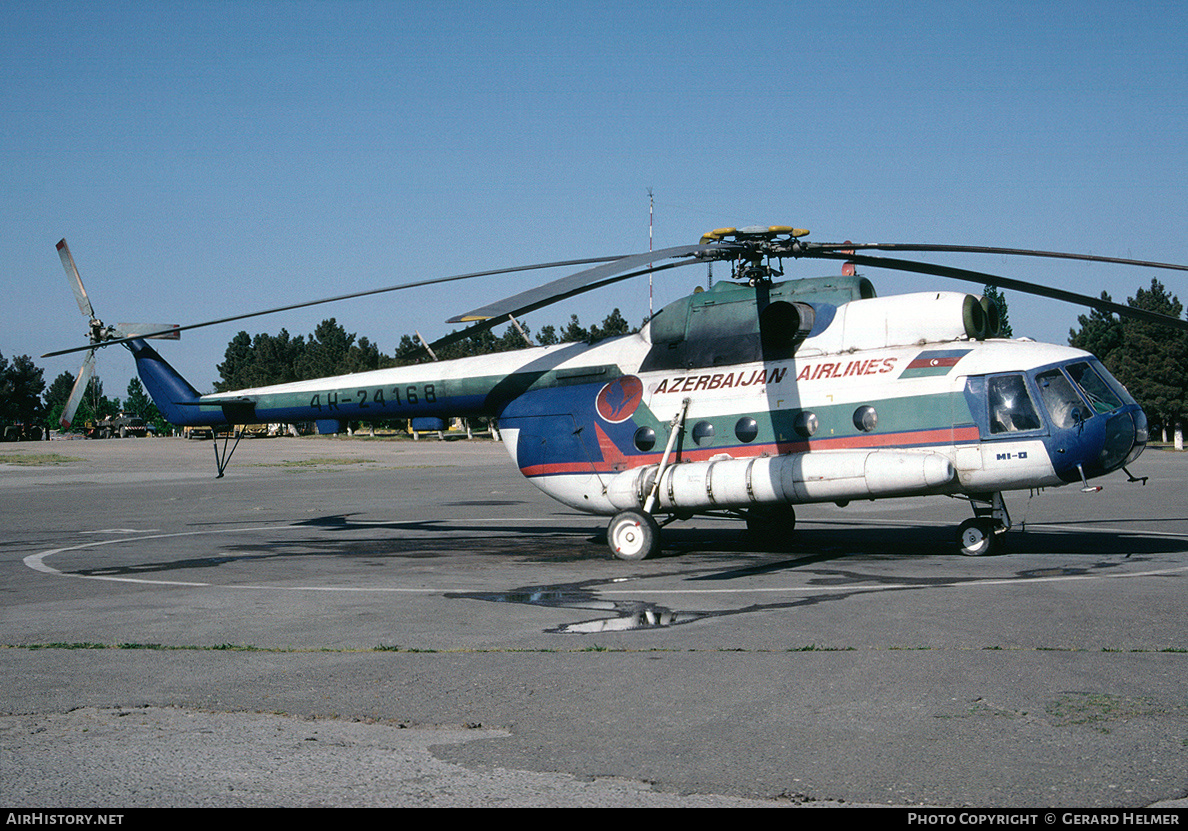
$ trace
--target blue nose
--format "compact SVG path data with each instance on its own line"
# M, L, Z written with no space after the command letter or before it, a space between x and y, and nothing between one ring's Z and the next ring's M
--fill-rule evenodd
M1098 462L1104 473L1115 470L1134 461L1142 452L1148 440L1148 423L1144 412L1135 405L1110 416L1106 425L1105 438Z
M1144 449L1148 436L1146 416L1137 405L1128 405L1107 416L1077 420L1076 426L1064 431L1056 441L1053 461L1057 474L1067 482L1077 481L1083 474L1091 478L1106 474L1132 462Z

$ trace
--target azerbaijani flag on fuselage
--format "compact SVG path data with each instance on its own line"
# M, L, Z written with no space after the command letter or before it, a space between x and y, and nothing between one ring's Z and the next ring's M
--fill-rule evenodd
M972 350L965 349L963 350L930 350L924 351L911 361L901 374L899 379L944 375L948 374L961 358Z

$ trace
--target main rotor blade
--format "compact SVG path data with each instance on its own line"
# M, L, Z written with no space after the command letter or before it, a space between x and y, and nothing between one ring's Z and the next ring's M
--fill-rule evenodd
M69 429L82 398L86 390L95 365L95 353L93 349L87 355L84 360L62 413L60 417L60 425L64 431Z
M611 257L589 258L535 264L483 271L394 285L384 288L368 290L305 302L193 324L169 327L160 331L103 341L103 346L125 343L140 337L164 336L193 329L201 328L325 304L401 290L488 276L540 269L616 261L623 257ZM40 357L46 358L69 354L92 348L91 346L82 346L46 353Z
M1188 271L1188 265L1177 264L1112 257L1040 250L979 246L914 243L847 243L800 243L805 250L802 256L813 257L815 249L837 253L846 251L867 250L988 254L1065 259L1139 266L1173 270Z
M680 246L617 258L606 264L572 274L513 296L449 319L446 323L465 323L522 314L630 276L638 276L633 274L610 280L605 278L647 263L678 257L689 257L705 251L730 249L737 246L731 243L715 243Z
M132 338L136 337L161 339L180 340L180 328L175 324L125 323L118 323L113 327L121 337Z
M94 312L64 237L57 245L58 252L72 289L81 312L89 320L96 318Z
M613 276L595 283L588 283L569 292L562 297L551 297L542 299L532 304L492 317L486 318L464 329L452 332L428 345L428 349L432 352L442 347L491 329L520 315L528 313L584 292L594 290L624 280L650 273L656 273L698 262L694 257L658 266L651 267L620 275Z
M1003 288L1115 313L1122 317L1129 317L1188 331L1188 320L1182 320L1165 315L1073 292L982 272L891 258L836 252L819 252L805 256L817 258L841 260L867 266L939 276L974 283L979 285L990 284Z

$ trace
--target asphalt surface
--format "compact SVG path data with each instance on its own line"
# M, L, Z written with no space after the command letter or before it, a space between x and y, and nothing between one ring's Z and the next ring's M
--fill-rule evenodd
M1188 569L1188 455L1148 450L1130 469L1151 479L1143 487L1116 473L1093 495L1070 487L1007 499L1017 529L1004 556L968 559L957 554L954 535L969 506L947 497L802 507L795 535L783 551L754 551L735 522L709 519L667 527L663 557L634 565L612 560L600 538L606 523L552 503L516 474L501 445L490 442L285 438L245 441L218 480L209 442L162 439L0 445L0 673L0 804L16 807L423 805L909 805L997 807L1130 807L1188 805L1188 632L1183 593Z

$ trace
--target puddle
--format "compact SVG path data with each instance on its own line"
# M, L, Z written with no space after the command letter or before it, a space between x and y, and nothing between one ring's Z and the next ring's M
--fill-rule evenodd
M555 586L533 586L514 589L504 592L481 592L449 593L444 596L450 598L479 600L498 603L512 603L553 608L571 609L576 611L605 613L603 617L562 625L544 631L565 634L582 634L666 628L702 619L711 615L703 612L680 612L650 602L635 600L609 600L598 597L594 588L598 583L583 583Z

